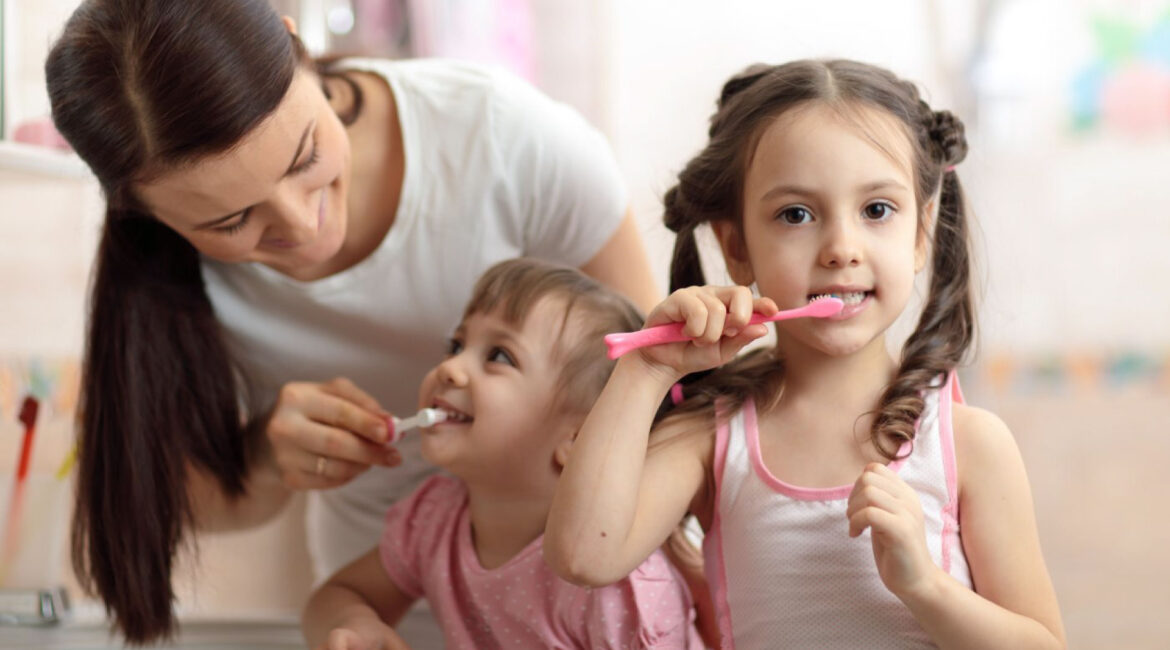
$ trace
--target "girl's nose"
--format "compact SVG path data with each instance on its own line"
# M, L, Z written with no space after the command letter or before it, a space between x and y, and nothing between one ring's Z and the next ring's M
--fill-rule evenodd
M857 225L850 219L829 219L825 228L819 259L823 266L831 268L845 268L859 265L862 259L861 237Z
M440 383L451 386L460 387L466 386L468 381L468 377L466 372L461 363L459 355L454 355L441 362L437 369L437 375Z

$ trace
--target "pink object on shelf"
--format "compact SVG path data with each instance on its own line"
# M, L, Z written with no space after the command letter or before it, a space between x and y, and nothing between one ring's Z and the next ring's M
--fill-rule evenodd
M1101 99L1102 111L1106 124L1132 135L1141 136L1164 131L1170 126L1170 72L1158 66L1140 62L1128 65L1106 82Z
M12 139L17 142L41 146L64 151L72 151L71 147L56 129L50 118L39 118L23 122L15 128Z

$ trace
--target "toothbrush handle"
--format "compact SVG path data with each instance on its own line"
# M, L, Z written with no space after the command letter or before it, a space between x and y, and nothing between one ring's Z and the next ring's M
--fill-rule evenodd
M616 359L634 349L668 343L688 341L694 338L687 335L683 331L685 324L681 322L675 322L631 332L609 334L604 337L608 350L607 356L611 359ZM748 324L758 324L783 319L774 317L770 318L758 313L754 313Z
M631 332L609 334L604 337L608 350L607 355L609 359L616 359L633 350L643 347L690 340L683 330L685 324L676 322Z
M412 427L414 418L409 418L401 419L389 415L386 419L389 434L385 445L389 446L397 443L404 437L406 432Z
M608 358L615 359L637 348L668 343L686 341L692 338L683 333L684 323L677 322L648 328L633 332L610 334L604 337L608 350ZM834 297L817 299L802 307L779 311L767 317L755 311L749 321L749 325L759 324L804 317L825 318L840 313L844 307L843 301Z

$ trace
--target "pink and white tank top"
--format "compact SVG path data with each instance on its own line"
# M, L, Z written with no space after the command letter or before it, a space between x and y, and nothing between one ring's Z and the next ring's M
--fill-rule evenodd
M715 453L715 514L704 544L706 571L715 603L724 647L745 650L760 648L912 648L935 647L910 612L881 582L873 557L870 530L855 538L849 538L846 508L852 485L829 488L802 488L787 483L772 475L762 462L755 405L749 400L737 414L719 417ZM960 541L951 409L952 403L963 399L953 372L942 387L927 392L911 454L888 465L918 493L924 514L927 545L935 563L964 585L972 584ZM899 455L910 449L908 442Z

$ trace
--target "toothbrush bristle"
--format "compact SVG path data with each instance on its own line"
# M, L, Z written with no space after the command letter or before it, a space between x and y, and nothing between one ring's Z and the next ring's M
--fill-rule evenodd
M844 309L844 302L838 298L827 296L818 296L809 302L809 315L817 317L826 317L835 315Z
M420 420L421 420L420 424L425 427L434 426L432 425L448 420L448 413L442 409L428 408L422 411Z

